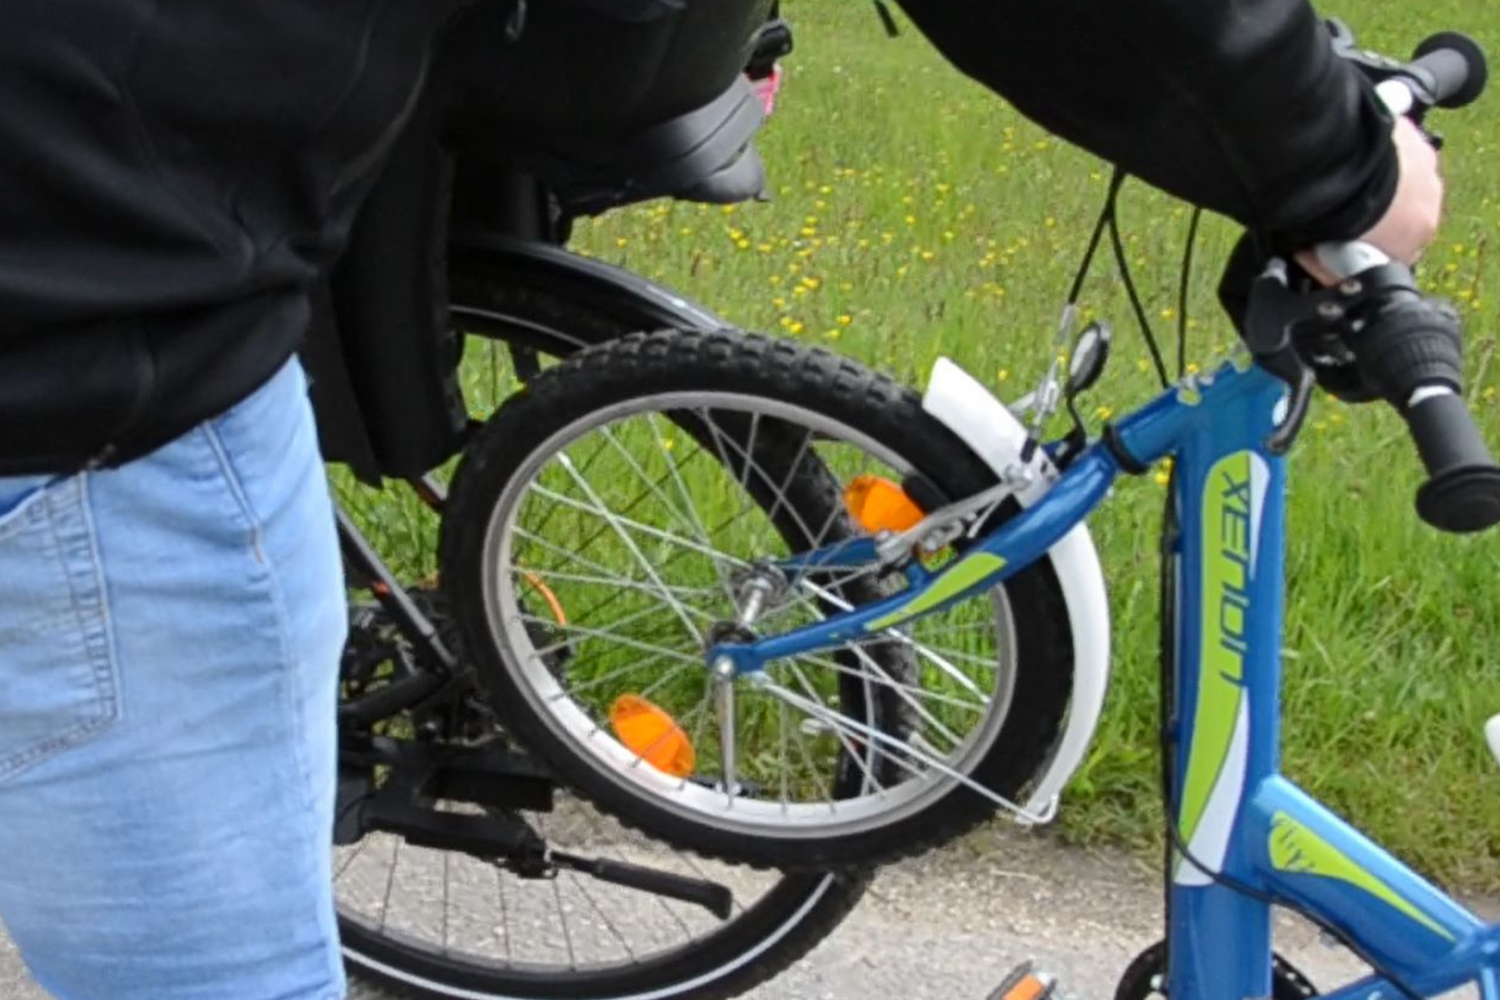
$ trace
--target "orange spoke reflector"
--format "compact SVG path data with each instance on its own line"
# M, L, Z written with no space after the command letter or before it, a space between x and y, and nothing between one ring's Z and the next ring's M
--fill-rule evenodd
M696 755L690 738L670 714L647 699L635 694L624 694L615 701L610 710L611 727L622 744L658 770L676 777L687 777L695 771Z
M852 517L866 530L873 534L883 531L900 532L911 528L923 519L924 513L897 483L885 478L872 475L859 475L844 490L844 502Z

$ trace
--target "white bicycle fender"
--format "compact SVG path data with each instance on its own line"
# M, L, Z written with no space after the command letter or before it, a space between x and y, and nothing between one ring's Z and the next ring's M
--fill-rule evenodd
M1099 722L1110 674L1110 620L1107 594L1102 568L1087 525L1079 524L1047 554L1060 583L1069 616L1075 660L1072 694L1065 728L1023 809L1050 821L1062 791L1084 759ZM1015 415L977 380L948 358L940 358L934 367L922 407L961 438L998 476L1019 463L1027 432ZM1036 481L1017 497L1023 508L1035 504L1050 488L1058 472L1040 449L1032 461Z

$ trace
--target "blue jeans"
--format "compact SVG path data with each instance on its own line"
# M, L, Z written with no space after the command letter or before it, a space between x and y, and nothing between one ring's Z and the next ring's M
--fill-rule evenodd
M38 982L61 1000L334 1000L345 992L331 894L330 843L335 780L337 665L347 626L341 566L332 512L302 370L294 361L251 398L157 452L120 469L57 479L0 479L0 914Z

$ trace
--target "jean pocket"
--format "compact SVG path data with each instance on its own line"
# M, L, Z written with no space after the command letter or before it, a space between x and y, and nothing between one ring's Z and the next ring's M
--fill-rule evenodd
M9 521L12 514L20 514L20 509L44 489L54 477L39 475L29 476L0 478L0 533L4 530L3 525Z
M87 476L77 476L10 493L9 509L0 516L0 783L12 779L22 772L98 735L119 715L118 684L106 595L89 506Z

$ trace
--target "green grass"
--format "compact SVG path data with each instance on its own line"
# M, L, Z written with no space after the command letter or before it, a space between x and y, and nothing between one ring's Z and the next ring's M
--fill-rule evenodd
M577 247L665 281L742 325L822 343L920 385L937 356L949 355L1004 395L1020 395L1047 362L1049 333L1105 187L1106 167L1050 138L945 65L914 31L889 42L865 4L846 0L801 0L791 8L799 35L781 108L759 142L772 175L774 203L725 209L675 204L650 205L579 226ZM1285 673L1285 770L1408 860L1439 878L1480 889L1500 888L1500 780L1479 729L1500 706L1500 537L1448 538L1420 525L1411 506L1420 468L1399 419L1379 408L1352 408L1321 400L1293 460ZM1111 587L1115 632L1115 677L1100 738L1065 801L1060 830L1071 839L1148 847L1158 836L1155 751L1156 540L1163 488L1150 478L1123 485L1092 523ZM1490 97L1466 112L1441 119L1451 193L1447 226L1423 269L1430 285L1459 302L1468 320L1470 397L1490 440L1500 443L1500 373L1494 333L1500 286L1493 240L1500 228L1500 172L1489 168L1500 132L1500 98ZM1160 335L1171 335L1186 209L1134 185L1121 208L1131 262ZM1438 0L1418 8L1388 0L1333 4L1373 46L1401 53L1433 29L1463 27L1500 52L1500 9L1468 0ZM1113 319L1119 332L1117 357L1089 409L1098 417L1144 402L1153 388L1147 357L1112 269L1097 266L1084 296L1090 314ZM1190 299L1189 357L1206 362L1234 336L1217 310L1212 289L1236 231L1216 219L1204 227ZM402 502L360 496L360 513L412 573L431 570L432 524Z

